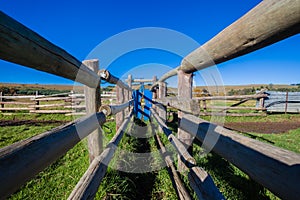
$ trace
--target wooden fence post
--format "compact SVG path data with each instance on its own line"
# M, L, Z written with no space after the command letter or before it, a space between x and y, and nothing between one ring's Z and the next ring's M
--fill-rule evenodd
M2 95L3 97L3 92L0 92L0 102L4 101L3 100ZM1 103L1 108L4 108L4 104Z
M192 98L192 81L193 77L192 73L188 74L184 72L181 70L179 70L178 73L178 98L180 99L191 100ZM179 128L178 129L178 139L183 143L185 147L192 156L192 144L193 138L190 134ZM187 169L182 161L180 160L180 156L178 156L178 169L179 171L183 171L187 170ZM182 111L178 111L178 115L179 125L181 119L185 113Z
M157 99L157 90L155 90L157 89L153 90L152 94L152 98L153 100ZM153 83L154 85L157 81L157 76L154 76L153 79ZM152 103L152 107L155 111L156 110L156 106L153 104Z
M121 104L124 103L124 89L120 87L117 84L116 86L116 92L117 104ZM124 111L122 111L116 114L116 130L117 132L122 123L124 119Z
M132 75L130 74L129 73L127 83L130 89L132 89ZM132 91L128 91L128 98L129 100L132 99ZM128 109L128 113L129 113L131 109L129 105Z
M98 112L99 109L101 105L100 83L98 83L98 87L96 88L91 88L87 86L84 86L85 99L86 105L86 112L87 114L91 114L97 112ZM90 164L96 156L100 155L103 149L102 133L100 127L99 127L90 134L87 138L88 144L89 156ZM87 60L83 61L84 66L85 65L97 74L99 69L99 61L95 59L93 60Z
M161 105L157 105L156 107L158 110L159 117L163 120L164 124L166 122L167 112L166 107L164 105L160 104ZM164 82L159 82L158 98L161 98L159 99L166 97L166 92L167 88L166 87L166 83ZM160 126L159 128L159 132L163 132L162 128Z

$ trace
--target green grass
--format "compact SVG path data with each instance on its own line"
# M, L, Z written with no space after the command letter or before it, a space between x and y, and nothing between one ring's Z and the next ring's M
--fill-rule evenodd
M125 134L106 174L100 185L95 199L177 199L167 168L147 173L141 174L128 173L115 170L116 165L126 166L130 167L129 163L126 163L120 150L124 150L132 152L152 152L157 149L155 139L151 137L147 139L141 139ZM78 144L64 156L41 172L33 179L26 184L10 197L10 199L66 199L88 167L88 154L86 141L84 140ZM216 154L211 153L204 157L198 156L201 149L198 145L194 145L194 153L197 165L203 167L211 175L217 186L227 199L279 199L266 189L253 181L245 174L237 168ZM0 148L13 143L49 130L59 125L61 123L49 124L40 122L34 125L6 126L0 128ZM300 151L300 129L296 129L283 134L267 134L249 133L247 136L299 153ZM226 122L245 121L274 121L297 120L300 118L298 115L270 115L266 117L226 117ZM62 115L24 115L20 114L13 116L0 116L1 119L10 120L58 120L64 122L73 118ZM106 145L115 133L115 123L109 122L103 127L105 140ZM153 165L157 165L161 160L158 155L154 155ZM187 178L182 176L192 196L197 198L188 185ZM163 134L159 134L164 144L169 144L167 139ZM176 124L172 124L172 128L176 133L177 129ZM139 162L133 158L129 162Z
M250 136L263 142L269 143L276 146L298 153L300 153L300 128L295 130L290 130L290 131L286 133L276 134L270 134L250 133L245 136Z

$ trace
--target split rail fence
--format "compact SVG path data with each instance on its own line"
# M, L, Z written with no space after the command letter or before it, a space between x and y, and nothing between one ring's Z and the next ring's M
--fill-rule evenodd
M300 32L300 0L265 0L202 46L184 58L180 66L162 76L153 86L153 105L151 109L151 117L159 124L161 132L165 134L178 153L178 162L177 171L182 172L188 172L189 182L199 199L225 199L207 172L198 166L193 156L192 147L194 138L203 143L203 147L216 153L236 166L252 178L282 199L297 199L300 195L299 187L300 169L300 155L241 135L237 133L206 121L189 113L187 107L192 105L192 72L211 66L211 62L206 59L202 49L206 50L216 64L223 62L256 50L296 34ZM82 63L62 49L54 45L21 24L1 12L0 17L0 58L12 62L80 82L85 85L86 116L82 117L75 121L39 135L0 149L0 196L4 198L10 195L26 182L65 153L81 140L87 136L89 150L90 166L70 195L68 199L90 199L94 197L100 183L105 174L107 167L133 115L131 109L126 109L132 104L131 95L131 81L126 84L105 70L98 71L98 60L87 60ZM166 78L178 75L178 114L179 120L177 136L165 125L167 104L163 100L166 95ZM117 105L113 105L101 107L100 94L100 78L117 85ZM99 125L103 125L110 114L116 114L117 133L104 149ZM173 178L177 180L175 188L180 199L191 199L179 178L177 172L167 156L163 155L168 166L174 173ZM160 146L163 152L164 146L160 141ZM155 135L159 141L159 134Z

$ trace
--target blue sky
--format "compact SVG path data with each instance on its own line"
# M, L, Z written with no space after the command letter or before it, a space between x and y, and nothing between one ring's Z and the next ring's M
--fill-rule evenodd
M68 52L80 60L84 60L97 45L116 34L131 29L145 27L158 27L171 29L186 35L198 42L199 44L203 44L240 17L261 1L255 0L248 1L234 0L223 1L219 0L204 1L196 0L179 1L157 0L147 1L115 0L74 0L70 1L44 0L1 0L0 7L2 11ZM283 84L300 83L300 58L299 53L300 37L297 35L260 50L222 64L216 65L225 85L274 83L272 84ZM148 63L158 63L158 69L162 71L177 67L180 63L181 57L171 53L150 49L128 53L121 57L108 67L115 75L120 76L138 66L142 66L144 73L143 78L151 78L157 74ZM73 84L73 82L62 78L6 62L0 60L0 82ZM110 51L114 48L120 47L110 47Z

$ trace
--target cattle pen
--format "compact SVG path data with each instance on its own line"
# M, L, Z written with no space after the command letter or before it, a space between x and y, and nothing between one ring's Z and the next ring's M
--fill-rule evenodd
M205 146L243 171L252 179L268 189L277 196L284 199L298 199L300 195L299 187L300 169L300 155L290 151L246 137L236 132L206 121L195 115L194 111L200 109L192 97L193 72L212 66L203 54L203 48L208 52L216 65L262 48L299 33L300 29L300 0L265 0L202 46L192 52L183 59L180 66L170 71L159 78L154 77L145 81L152 83L152 98L148 100L152 105L148 109L133 93L132 82L142 83L143 79L134 80L130 75L126 83L106 70L99 70L99 61L94 59L81 62L68 53L2 12L0 14L0 58L4 60L76 81L84 85L85 112L83 116L74 121L51 130L0 149L0 198L6 198L73 147L83 139L87 137L90 164L85 173L75 187L68 199L93 199L104 176L117 147L128 127L133 122L134 112L140 112L158 124L160 128L155 136L160 142L160 134L164 134L175 149L178 156L178 165L174 165L168 154L164 154L164 144L159 142L164 160L172 170L172 177L176 180L174 186L179 199L191 199L178 173L187 174L190 186L194 191L199 199L225 199L210 175L196 163L191 149L195 138ZM116 105L101 105L100 87L101 79L116 86ZM103 140L101 131L99 127L105 124L107 117L115 114L116 124L116 134L107 145L103 146ZM178 110L178 129L176 134L166 124L167 106L172 106ZM166 98L166 80L173 76L178 76L178 99ZM31 112L37 112L41 106L35 103ZM213 145L207 138L218 138ZM265 98L264 94L257 94L256 99ZM149 111L141 110L139 106Z

